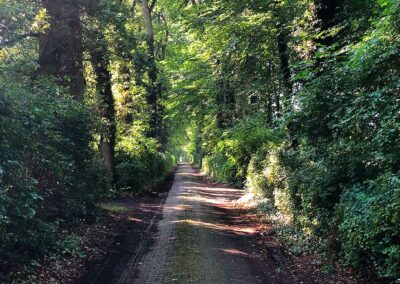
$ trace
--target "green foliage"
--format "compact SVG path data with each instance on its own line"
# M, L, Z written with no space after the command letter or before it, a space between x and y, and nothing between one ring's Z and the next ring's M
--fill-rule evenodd
M34 256L39 256L44 253L48 252L53 249L56 242L55 235L56 228L55 224L47 222L39 216L39 211L42 207L41 203L42 199L35 190L36 184L32 180L30 184L29 183L15 187L14 192L8 193L4 191L0 192L0 199L1 203L0 210L0 229L1 235L0 244L2 252L1 259L3 261L8 259L19 260Z
M0 233L1 260L21 261L40 256L54 249L56 245L56 234L59 222L70 222L80 217L94 214L94 204L109 185L107 176L92 150L92 126L95 122L90 109L66 95L65 91L46 78L32 80L31 77L36 67L29 51L24 52L24 48L20 49L11 48L0 52L1 61L0 66L0 134L1 138L0 149Z
M305 228L309 228L318 236L328 236L327 243L331 250L338 250L342 243L341 251L349 263L359 267L366 263L374 266L381 277L398 278L398 248L395 242L400 230L386 218L394 218L390 208L396 208L396 188L388 181L395 180L399 169L399 157L398 138L400 133L398 115L400 106L397 96L399 91L398 78L399 74L398 63L399 42L397 36L398 30L395 19L389 14L400 9L395 0L380 16L365 33L363 38L353 45L346 46L346 60L326 62L324 71L314 78L298 93L301 107L301 111L289 115L289 122L297 124L296 135L301 141L299 149L295 150L289 148L282 154L282 160L288 173L288 179L299 220ZM377 210L378 202L381 210ZM342 234L337 233L339 227ZM385 235L387 229L390 236Z
M179 23L177 29L184 40L176 43L167 66L172 78L179 78L170 95L169 113L187 124L181 128L189 128L194 135L190 137L191 153L198 163L202 160L203 169L221 181L243 185L245 179L247 191L266 201L260 205L276 223L280 235L297 248L299 243L310 251L317 244L325 254L334 258L341 254L348 264L361 267L366 264L372 266L381 278L399 279L398 216L398 186L396 182L400 166L399 145L400 129L399 72L400 60L399 23L400 2L374 0L318 1L335 4L329 11L323 11L325 5L315 6L313 1L225 1L190 3L164 0L171 14ZM284 68L285 58L289 67L289 79ZM188 122L185 109L193 114Z
M99 205L101 209L103 209L112 212L123 212L128 210L128 208L124 206L117 205L115 204L103 203Z
M79 258L83 258L85 257L85 253L82 248L82 241L79 236L78 236L74 234L69 234L65 236L64 236L61 241L59 241L57 245L59 252L65 255L67 255Z
M56 220L66 220L71 221L75 218L93 213L94 205L100 195L106 188L108 184L100 167L92 155L90 146L91 140L90 127L93 122L87 109L67 96L61 95L56 95L56 90L51 83L44 81L37 81L34 86L14 85L7 85L7 90L2 93L1 102L3 108L0 129L2 136L0 167L1 167L0 194L2 200L0 209L1 223L1 242L2 250L6 252L19 253L23 255L45 253L54 245L55 238Z
M346 261L350 264L358 267L368 264L373 265L376 269L381 277L391 278L399 280L398 272L400 269L400 246L397 240L400 229L400 184L398 175L385 174L376 179L367 181L362 184L357 184L345 190L338 211L342 221L339 228L343 240L342 249Z
M235 126L224 131L220 137L220 138L215 141L216 146L210 150L212 154L204 159L203 165L206 169L206 171L210 173L216 178L221 181L230 183L243 184L246 178L247 168L253 152L254 153L266 143L270 142L272 143L280 141L279 134L278 134L264 127L265 117L261 116L254 116L243 120Z
M276 212L277 210L283 214L288 218L293 219L295 211L292 193L290 189L286 169L282 163L280 151L281 146L283 145L270 142L255 153L252 157L247 170L247 174L246 191L260 198L268 198L270 207L273 207Z
M326 255L341 256L351 266L371 265L380 277L399 280L400 274L399 221L400 119L400 37L400 2L396 0L372 0L318 1L328 5L315 5L316 1L263 1L259 0L193 1L159 0L153 10L154 58L149 52L149 35L143 25L141 5L132 5L132 1L95 1L82 8L81 20L84 46L86 92L84 101L77 101L68 96L68 88L59 82L61 78L47 78L39 74L37 33L46 33L50 28L47 15L38 1L0 1L0 116L0 239L1 259L30 259L64 247L64 253L79 256L79 240L73 236L67 237L61 245L56 242L58 228L82 217L86 218L95 215L95 203L113 186L112 195L129 194L146 190L173 166L177 157L191 157L217 180L246 187L247 192L263 200L258 208L276 222L278 234L292 245L292 252L311 251L317 242ZM115 147L115 162L106 172L98 148L100 140ZM100 55L96 64L86 59L94 54ZM161 131L155 140L151 134L154 127ZM108 86L109 101L104 100L104 86ZM154 102L149 100L151 94L158 94ZM153 125L155 116L161 125ZM329 11L323 9L333 5Z
M51 15L66 21L74 21L71 26L82 29L73 34L77 37L82 36L83 49L79 46L80 38L74 39L69 48L73 55L84 58L84 70L80 70L80 62L74 62L72 70L62 70L63 76L47 76L53 72L42 67L43 62L56 69L65 62L63 56L58 54L52 58L39 58L43 53L43 46L52 53L51 40L43 41L51 32L50 9L46 11L41 1L6 1L0 1L0 190L0 261L7 270L7 264L17 266L50 253L68 254L77 257L82 257L80 240L73 235L68 235L68 229L76 222L95 220L98 209L96 205L103 196L127 194L147 189L162 177L175 163L174 157L163 149L165 141L157 141L149 136L152 110L147 99L150 92L154 87L149 74L154 64L150 62L146 39L146 29L142 28L143 20L135 15L141 13L141 5L134 5L129 1L79 1L65 4L82 12L79 19L71 14ZM86 91L83 100L69 96L73 83L79 81L81 71L85 71ZM153 22L156 36L157 59L161 58L159 50L165 37L166 22ZM100 140L111 145L111 160L114 160L114 145L116 150L115 163L106 169L104 155L99 149ZM159 72L160 90L166 91L167 83L160 67ZM111 141L110 125L117 129L115 141ZM157 6L153 9L154 14L161 15L163 10ZM68 27L55 32L68 34ZM91 59L93 55L98 55L94 64ZM107 102L103 96L106 91L109 96ZM160 100L159 107L164 107Z
M118 164L117 168L118 180L118 193L138 193L151 187L155 182L160 180L172 167L175 163L172 156L167 153L160 153L155 148L149 149L149 145L141 145L143 146L139 151L131 152L123 152L121 151L117 153Z

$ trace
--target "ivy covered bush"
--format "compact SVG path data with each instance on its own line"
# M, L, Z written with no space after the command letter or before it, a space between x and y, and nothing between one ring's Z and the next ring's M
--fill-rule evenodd
M343 240L342 249L345 260L350 264L355 266L372 265L378 271L380 276L382 277L395 279L399 277L398 273L400 269L400 245L398 241L400 226L400 182L399 175L385 174L374 180L365 181L363 184L357 184L345 190L338 210L338 217L342 220L339 226L341 237Z
M246 178L247 168L253 154L263 147L263 145L269 141L274 142L278 141L280 135L263 126L265 117L261 116L250 117L246 120L242 121L235 126L224 131L221 131L220 138L216 141L216 145L210 149L210 154L205 157L203 161L203 168L213 176L220 181L225 182L243 185Z
M128 137L121 142L116 155L117 161L118 189L117 194L139 193L150 188L155 182L163 178L168 171L170 171L175 163L175 157L168 152L160 153L157 149L158 146L156 142L143 136L138 138L136 135L135 139Z
M67 95L62 94L55 85L45 80L39 80L31 84L23 82L11 85L0 84L0 111L1 115L0 130L2 141L0 145L0 229L1 233L0 242L1 250L7 255L9 251L13 257L45 253L55 245L55 234L58 224L93 214L95 204L100 196L109 188L109 181L100 163L93 154L91 146L92 141L91 128L94 121L88 109Z

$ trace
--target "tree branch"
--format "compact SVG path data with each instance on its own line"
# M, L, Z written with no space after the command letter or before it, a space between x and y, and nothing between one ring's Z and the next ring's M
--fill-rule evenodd
M157 0L153 0L153 1L150 6L150 8L149 6L150 12L152 12L157 2Z
M131 9L133 13L135 12L135 8L138 3L140 4L140 1L136 0L137 1L133 1Z
M27 33L25 34L19 35L15 38L8 41L0 42L0 50L5 48L16 43L21 40L25 39L26 38L35 37L39 37L40 33Z

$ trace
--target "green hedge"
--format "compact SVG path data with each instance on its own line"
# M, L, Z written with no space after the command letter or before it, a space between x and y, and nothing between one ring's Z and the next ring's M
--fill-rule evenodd
M156 182L163 178L168 171L175 165L175 160L173 156L167 153L162 153L155 151L151 152L149 151L145 151L136 156L125 153L119 153L118 158L119 162L117 166L118 183L117 186L117 194L131 193L140 192L148 189Z
M44 80L28 84L20 83L5 85L0 84L0 135L2 140L0 146L0 242L1 258L20 258L43 254L54 247L56 241L55 234L59 223L73 221L78 218L94 214L95 203L109 185L107 176L94 155L91 146L93 136L90 130L94 122L90 110L67 95L63 96L57 86Z
M345 190L338 208L338 214L341 220L340 227L340 235L342 242L342 251L345 259L349 264L359 267L367 264L375 267L380 276L400 280L400 245L399 241L400 229L400 176L388 173L374 180L367 181L362 184L357 184Z

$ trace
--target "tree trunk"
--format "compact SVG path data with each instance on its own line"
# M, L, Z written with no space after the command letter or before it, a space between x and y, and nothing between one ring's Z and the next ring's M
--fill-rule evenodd
M142 11L143 13L146 30L146 41L147 43L149 56L154 58L154 32L151 14L151 11L149 5L148 0L143 0L141 1L142 7Z
M339 2L338 0L315 0L315 16L313 28L316 34L321 34L322 32L329 33L315 38L314 41L316 48L313 55L315 57L316 51L322 47L328 47L332 45L336 41L335 37L329 34L330 29L334 27L336 23L336 19ZM315 58L315 67L317 68L323 66L325 60L325 56L319 56ZM318 70L315 76L319 76L320 72Z
M289 38L289 33L286 27L280 23L277 27L278 31L277 38L277 44L280 62L280 67L282 75L283 93L282 103L279 98L280 95L278 91L276 105L278 117L280 117L281 113L290 111L292 108L292 99L293 87L291 79L290 61L288 44ZM296 131L295 126L292 122L287 125L289 139L291 142L291 146L294 150L298 148L298 140L295 135ZM280 110L283 108L283 111Z
M150 108L150 129L147 134L148 137L156 138L160 143L162 140L162 108L160 103L161 97L162 86L159 80L158 76L158 72L155 60L154 37L154 32L151 13L151 10L149 6L148 0L141 0L142 8L146 30L146 39L148 50L148 74L150 81L148 88L147 102Z
M83 73L82 38L82 30L80 18L80 7L78 1L70 0L42 0L43 5L46 9L50 17L50 28L48 32L40 36L39 41L39 64L40 66L39 73L54 76L59 84L68 88L71 95L75 98L79 100L83 98L85 86L85 82Z
M217 110L217 122L218 128L223 129L232 126L236 117L236 102L235 93L229 82L224 78L221 71L220 77L218 80L218 84L216 100Z
M116 135L115 108L114 103L114 98L112 93L111 76L109 69L109 59L108 59L106 47L101 44L102 39L101 35L97 42L96 46L90 50L91 59L96 76L97 83L96 85L97 91L100 97L101 107L101 116L106 120L106 129L101 133L100 144L99 146L102 158L106 167L115 178L114 154Z
M280 5L279 1L275 1L272 8L276 22L277 35L276 36L277 48L279 59L280 65L281 77L283 88L282 87L283 96L281 102L280 93L282 92L278 92L276 100L277 115L279 118L282 114L282 112L288 111L291 107L291 98L293 89L291 79L291 77L289 51L288 42L289 44L289 28L285 25L287 25L287 20L282 18L282 9Z
M112 91L112 78L109 70L110 66L110 62L108 54L107 43L101 30L95 28L94 30L88 31L87 35L89 39L86 47L90 55L91 62L96 76L96 89L100 99L100 116L104 119L106 126L100 133L100 139L99 148L104 165L112 175L114 183L116 179L115 168L115 163L114 159L116 138L115 103ZM98 0L88 0L85 2L87 14L91 17L97 17L98 4Z
M279 52L280 63L282 75L282 80L285 91L286 92L288 97L291 96L292 92L291 74L290 69L289 63L288 42L288 36L286 31L279 31L279 32L277 36L278 54Z
M315 0L315 16L316 20L314 22L314 29L318 32L327 31L335 25L335 21L337 13L338 4L338 0ZM334 44L334 38L329 35L319 37L315 40L319 45L328 46Z

